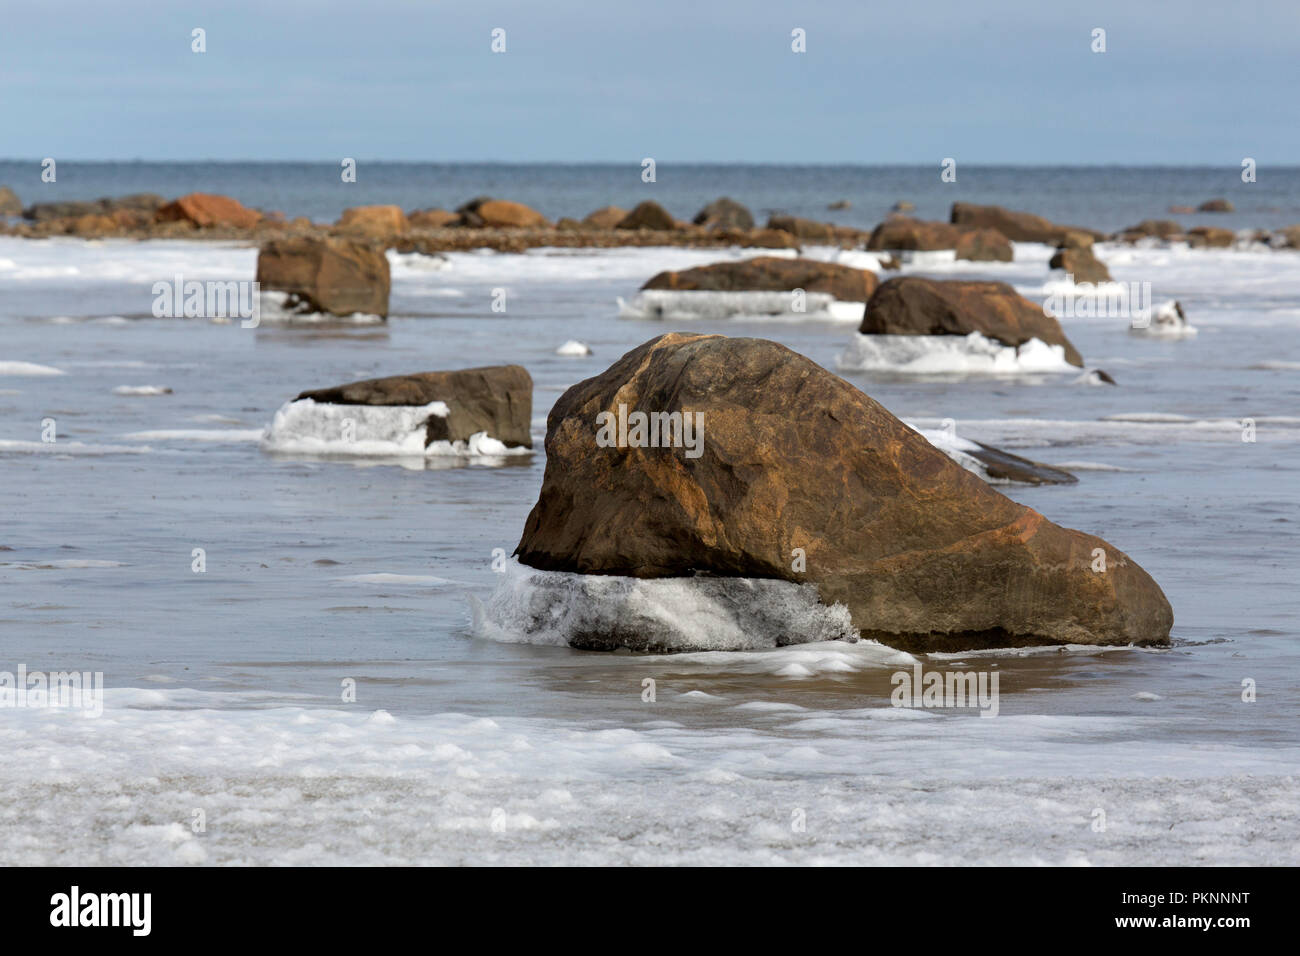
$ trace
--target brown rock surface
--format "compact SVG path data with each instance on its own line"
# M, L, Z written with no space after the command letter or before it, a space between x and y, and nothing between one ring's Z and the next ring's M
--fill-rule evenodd
M533 387L530 375L521 365L505 365L462 370L425 372L366 380L335 387L301 392L296 398L331 404L385 406L422 406L437 401L447 404L450 412L446 417L432 416L426 424L426 445L434 441L467 441L474 433L485 432L510 447L532 447L530 431Z
M390 285L390 269L383 249L375 245L343 238L298 237L270 240L262 245L258 255L257 278L263 291L283 291L291 294L291 307L343 316L359 313L387 316Z
M1013 261L1014 251L1010 240L995 230L987 229L971 229L962 233L957 240L955 247L955 258L959 260L980 261L995 261L1008 262Z
M1092 235L1096 238L1105 238L1101 234L1083 227L1057 225L1042 217L1028 213L1009 210L999 206L984 206L959 202L953 204L950 219L954 225L994 229L1013 241L1026 241L1056 244L1063 240L1067 232L1074 231Z
M1083 367L1082 357L1066 337L1057 319L1045 313L1043 308L1022 297L1008 284L999 282L931 279L907 276L889 279L877 289L868 302L859 332L864 334L965 335L974 332L1011 346L1020 346L1034 337L1047 344L1063 346L1068 363Z
M201 228L218 226L246 228L251 227L261 220L262 216L260 212L246 207L233 198L214 194L192 193L158 208L155 213L155 221L160 222L185 221Z
M628 216L628 212L616 206L607 206L592 212L582 220L583 225L598 229L613 229Z
M881 222L873 231L867 243L867 250L923 251L955 249L965 230L947 223L922 221L906 217L896 216Z
M746 260L722 262L680 271L664 271L651 278L642 288L650 290L755 291L789 291L800 287L806 292L826 293L841 301L867 301L878 286L878 280L874 272L822 261L764 256Z
M491 199L478 204L474 211L485 226L489 228L534 228L547 226L549 222L541 213L523 204L506 200Z
M676 220L660 205L653 201L648 200L640 203L622 220L617 224L616 229L627 230L633 229L640 230L671 231L677 228Z
M451 227L459 223L460 215L444 209L433 208L412 212L407 218L410 227L417 229L435 229Z
M1090 247L1073 247L1064 245L1059 247L1049 262L1049 269L1061 269L1073 276L1075 282L1099 283L1111 281L1111 276L1106 265L1097 258Z
M753 229L755 224L752 214L745 206L727 197L721 197L702 208L694 218L693 223L711 228L723 227L745 230Z
M1132 559L1097 537L1054 525L1042 515L1003 496L957 464L851 384L782 346L762 340L669 333L630 351L602 374L573 386L558 399L548 419L545 480L516 551L522 563L546 570L656 578L706 574L807 582L816 586L823 604L843 603L862 636L908 650L952 650L1053 643L1120 644L1167 643L1173 614L1160 588ZM595 440L599 412L618 414L618 406L648 413L699 413L703 426L698 458L677 447L600 447ZM806 571L792 571L791 551L799 547L806 553ZM1104 555L1105 571L1095 571L1098 550Z
M1187 238L1190 245L1195 248L1227 248L1232 246L1236 239L1236 235L1233 230L1219 227L1199 226L1187 230Z
M351 235L383 238L403 235L410 226L402 209L395 205L372 205L345 209L335 226L339 231Z

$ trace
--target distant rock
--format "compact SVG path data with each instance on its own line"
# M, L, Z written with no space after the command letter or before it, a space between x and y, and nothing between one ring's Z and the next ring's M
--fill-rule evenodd
M233 198L214 194L192 193L158 208L153 216L157 222L187 222L199 228L220 227L249 228L257 224L262 218L261 212L246 207Z
M339 231L350 235L380 238L399 236L408 231L409 223L402 209L395 205L372 205L345 209L335 226Z
M1121 232L1121 236L1130 242L1138 238L1151 237L1167 240L1184 233L1182 225L1172 220L1144 220L1134 226L1128 227Z
M972 229L964 232L958 237L955 247L955 256L956 260L1011 262L1015 256L1011 241L999 232L991 229Z
M746 260L722 262L680 271L661 272L644 284L643 290L720 291L731 292L760 291L789 291L800 288L807 292L826 293L841 301L867 301L878 286L878 279L872 271L817 260L758 257Z
M1053 524L1042 515L1001 495L851 384L783 346L763 340L669 333L630 351L602 374L573 386L557 400L548 418L544 483L516 550L521 564L543 570L595 575L698 580L771 579L814 585L822 605L843 604L860 636L917 653L1046 644L1167 644L1174 615L1159 586L1132 559L1101 539ZM574 630L569 643L579 647L657 650L637 628L602 627ZM684 441L640 442L627 427L625 440L601 444L596 435L621 416L630 426L634 416L664 416L654 434L682 435ZM691 442L670 424L672 414L692 424ZM776 645L798 642L799 634L770 634Z
M754 228L755 223L751 212L743 205L727 197L721 197L702 208L694 217L693 224L712 228L730 228L746 230Z
M806 242L834 243L837 239L837 232L833 225L803 218L785 215L774 215L769 218L767 228L786 232Z
M840 199L829 204L827 208L832 211L847 210L852 207L852 203L846 199Z
M1193 214L1197 211L1195 207L1183 205L1171 205L1167 211L1171 214L1177 214L1182 215Z
M1216 198L1202 202L1195 211L1203 213L1230 213L1234 211L1234 207L1232 203L1224 198Z
M310 399L316 402L339 405L398 406L422 407L434 402L446 403L450 411L446 416L431 415L427 423L426 446L436 441L467 441L480 431L510 447L531 447L532 378L521 365L503 365L452 371L434 371L365 380L335 387L301 392L296 400Z
M640 203L617 224L616 229L629 229L663 231L672 231L677 229L676 220L660 205L653 201L647 200Z
M1276 236L1280 238L1280 244L1288 248L1300 248L1300 225L1292 225L1294 226L1285 227L1277 231Z
M582 220L583 225L591 228L604 230L616 228L628 215L627 211L616 206L607 206L592 212Z
M290 308L346 316L358 313L387 316L390 286L390 268L383 249L368 243L342 238L299 237L271 240L263 244L259 252L257 267L257 279L263 291L281 291L290 293Z
M549 225L549 221L540 213L524 204L503 200L492 199L481 203L474 210L484 226L491 228L542 228Z
M890 279L882 284L868 301L859 333L878 335L967 335L973 332L1015 348L1035 338L1049 345L1063 346L1066 362L1083 367L1082 357L1065 335L1058 321L1041 307L1020 296L1009 284L999 282L939 280L908 276Z
M915 211L915 206L912 202L905 200L899 200L891 208L891 212L898 213L905 213Z
M582 222L571 217L562 217L554 223L554 227L557 231L568 232L580 231L586 229Z
M1186 234L1189 245L1194 248L1227 248L1232 246L1236 240L1236 234L1233 230L1219 227L1203 226L1197 226L1188 230Z
M12 189L6 186L0 186L0 218L21 215L23 208L21 202Z
M1105 238L1101 234L1083 227L1057 225L1042 217L1027 213L1008 210L999 206L984 206L957 202L953 204L950 220L955 225L994 229L1013 241L1035 242L1053 244L1061 242L1067 232L1074 231L1092 235L1096 238Z
M409 226L414 229L440 229L458 225L461 216L453 212L437 208L413 211L407 218Z

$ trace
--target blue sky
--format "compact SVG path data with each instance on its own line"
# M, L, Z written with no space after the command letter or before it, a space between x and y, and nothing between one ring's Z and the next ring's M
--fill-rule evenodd
M27 3L3 0L0 18L0 155L7 158L336 160L341 157L396 160L625 161L936 163L948 155L969 163L1238 164L1244 155L1273 166L1300 162L1300 2L1101 2L1075 6L1043 0L978 4L963 0L868 5L864 0L575 2L556 0L445 3L434 0L226 0L220 3L111 0ZM191 53L191 29L207 31L207 53ZM807 53L791 53L791 29L807 31ZM507 53L491 53L491 30L505 28ZM1107 53L1090 51L1093 28L1106 29Z

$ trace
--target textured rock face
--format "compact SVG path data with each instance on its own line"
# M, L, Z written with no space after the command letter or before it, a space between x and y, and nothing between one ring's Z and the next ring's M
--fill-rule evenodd
M846 381L780 345L762 340L671 333L652 340L624 356L601 375L573 386L557 401L548 419L545 481L516 550L521 562L539 569L652 578L709 574L812 583L824 604L843 603L862 635L908 650L950 650L1067 642L1095 644L1164 643L1172 624L1172 611L1156 583L1126 555L1096 537L1058 526L990 488ZM684 447L603 447L596 441L598 413L617 412L619 404L631 412L692 414L701 425L699 457L689 457Z
M532 447L530 431L532 400L532 379L523 366L507 365L476 368L456 371L434 371L366 380L335 387L302 392L297 398L332 404L390 406L423 406L436 401L445 403L450 411L446 417L431 416L427 424L426 444L435 441L466 441L477 432L486 432L509 447Z
M963 203L954 203L951 212L951 222L955 225L994 229L1013 241L1024 241L1057 244L1063 240L1067 232L1074 231L1092 235L1096 238L1104 238L1099 234L1087 228L1058 225L1042 217L1027 213L1008 210L998 206L985 206Z
M444 209L432 208L433 209L418 210L410 214L408 221L412 228L422 229L431 228L436 229L449 227L458 224L460 220L460 215Z
M676 220L660 205L656 202L647 200L639 204L625 217L617 224L616 229L644 229L660 231L668 231L677 229Z
M1007 283L957 280L935 280L916 277L899 277L887 281L879 287L868 302L859 332L867 334L916 335L968 335L972 331L1011 346L1019 346L1035 338L1049 345L1062 345L1068 363L1083 367L1082 357L1065 335L1058 321L1038 306L1020 296Z
M292 294L297 304L311 310L343 316L359 313L387 316L390 285L390 269L383 250L367 243L338 238L303 237L272 240L262 245L258 256L257 279L263 291L284 291Z
M657 274L644 285L643 290L755 291L789 291L800 287L806 292L826 293L841 301L867 301L879 284L874 272L826 262L765 256L741 261L718 263L676 272L670 271Z
M1111 276L1105 264L1096 258L1091 248L1083 248L1063 246L1058 249L1049 262L1049 269L1061 269L1074 276L1075 282L1101 283L1111 281Z
M925 251L954 249L963 234L963 230L947 223L921 221L906 217L896 216L885 220L874 229L867 243L867 250Z
M4 186L0 186L0 217L17 216L22 213L22 204L18 197L11 188Z
M837 240L837 232L833 225L803 218L784 215L774 215L769 217L767 228L786 232L804 241L832 243Z
M694 218L693 223L711 228L720 227L748 230L754 228L755 223L751 212L743 205L727 197L721 197L701 209Z
M1198 226L1188 230L1187 235L1189 244L1194 248L1208 247L1213 248L1227 248L1232 246L1237 236L1234 231L1226 228L1205 226Z
M262 213L246 207L233 198L213 194L191 193L157 209L155 219L159 222L185 221L199 227L227 226L241 228L251 227L262 219Z
M595 210L582 220L583 225L591 228L602 229L613 229L628 216L628 212L620 207L608 206Z
M959 260L980 261L999 261L1008 262L1013 261L1014 251L1010 240L995 230L985 229L973 229L964 232L958 239L955 246L955 258Z
M542 227L548 225L547 219L539 212L523 204L511 201L494 199L482 202L475 210L483 225L490 228L519 228Z
M395 205L374 205L345 209L337 225L338 229L349 234L378 238L402 235L410 226L402 209Z

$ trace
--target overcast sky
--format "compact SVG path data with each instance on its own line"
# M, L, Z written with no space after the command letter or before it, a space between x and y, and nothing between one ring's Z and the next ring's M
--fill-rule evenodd
M409 0L223 0L219 3L110 0L26 3L0 0L0 157L86 159L340 159L552 161L770 162L937 163L946 156L970 163L1238 164L1245 155L1272 166L1300 163L1300 1L1136 0L1078 5L1042 0L870 3L865 0L736 0L528 0L524 2ZM191 53L191 30L205 28L207 53ZM491 31L506 30L506 53L491 53ZM1107 52L1092 53L1092 30L1105 28ZM806 30L806 53L790 51L794 28Z

